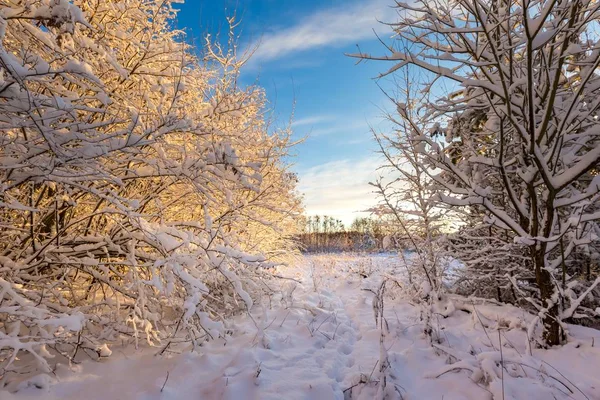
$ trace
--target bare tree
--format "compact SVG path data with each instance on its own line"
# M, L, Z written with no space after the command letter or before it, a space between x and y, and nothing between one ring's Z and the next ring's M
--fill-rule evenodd
M534 274L539 296L538 301L527 296L543 323L543 337L547 345L560 344L564 337L563 319L571 317L600 280L583 286L572 276L565 276L568 288L581 287L577 294L560 284L561 264L579 249L587 247L596 240L599 214L595 205L600 197L597 170L600 154L598 123L600 103L600 46L596 25L600 15L600 3L592 0L561 1L553 0L527 1L453 0L449 1L420 1L410 4L398 3L399 21L392 24L401 51L389 47L390 54L380 58L359 52L355 57L393 62L393 66L384 75L412 66L427 71L432 78L425 89L438 97L437 101L424 104L428 121L427 130L403 115L415 133L411 139L420 143L429 174L445 191L439 197L442 202L457 208L475 208L484 211L486 222L500 230L509 232L518 246L527 250L528 264ZM457 87L456 91L444 96L447 87Z
M399 111L399 115L388 114L386 118L393 123L394 132L390 133L380 132L372 132L379 147L379 152L386 162L380 169L383 176L373 183L381 202L381 206L393 220L397 231L396 238L405 242L415 251L415 256L404 260L410 270L411 283L415 274L420 276L421 290L425 289L427 296L431 291L439 293L442 288L443 271L442 254L436 244L436 239L440 236L445 214L437 198L438 188L426 169L426 158L420 151L421 143L412 139L416 133L412 125L419 126L426 123L414 106L422 102L422 96L416 90L418 85L406 70L396 98L392 100Z

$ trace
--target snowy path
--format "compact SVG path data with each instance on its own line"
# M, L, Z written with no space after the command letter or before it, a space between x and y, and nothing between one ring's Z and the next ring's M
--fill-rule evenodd
M184 353L167 357L155 357L154 352L113 349L113 356L102 362L86 362L73 371L64 366L57 370L57 379L42 389L29 387L12 395L0 392L0 399L131 399L150 400L233 399L336 399L370 400L375 398L379 382L380 331L376 326L373 309L373 298L385 272L397 276L403 272L395 269L399 260L384 257L362 258L337 256L333 257L313 257L286 273L303 283L286 283L278 296L254 311L252 319L247 316L239 316L231 326L237 333L226 341L214 341L203 347L204 353ZM389 326L385 341L389 365L386 381L391 399L492 399L492 392L499 393L498 380L486 387L485 382L475 383L468 372L449 371L436 378L427 377L432 374L437 376L455 359L432 347L423 335L418 309L400 296L391 284L385 299L385 317ZM565 396L536 377L505 381L505 399L547 399L558 393L557 398L600 399L600 378L595 371L600 370L600 350L593 342L600 343L600 331L573 327L580 340L559 349L542 353L545 361L557 367L569 351L569 368L561 368L575 386L583 391L564 389ZM494 313L518 327L519 318L514 315L516 309L486 305L480 307L476 317L459 310L446 320L442 317L432 325L442 345L461 354L483 354L499 345L498 341L480 326ZM525 334L521 328L504 331L502 338L505 354L524 349Z

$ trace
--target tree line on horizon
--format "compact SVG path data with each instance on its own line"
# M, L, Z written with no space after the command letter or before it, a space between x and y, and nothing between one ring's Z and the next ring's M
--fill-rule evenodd
M373 215L362 217L356 217L347 228L341 220L325 215L316 215L306 216L301 220L302 228L297 238L301 251L307 253L355 251L360 252L370 252L396 250L400 249L404 250L412 248L406 236L402 234L402 230L396 226L394 219L381 213L382 209L380 207L378 212L371 211Z

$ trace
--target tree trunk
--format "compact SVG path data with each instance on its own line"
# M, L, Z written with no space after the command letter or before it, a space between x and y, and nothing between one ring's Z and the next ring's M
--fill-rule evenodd
M545 268L545 246L543 245L536 249L534 245L532 249L534 266L535 266L536 282L540 291L541 300L542 304L547 310L542 321L543 323L543 337L546 345L551 346L559 345L563 341L564 333L560 325L558 317L559 313L558 302L553 302L552 297L554 289L550 273Z

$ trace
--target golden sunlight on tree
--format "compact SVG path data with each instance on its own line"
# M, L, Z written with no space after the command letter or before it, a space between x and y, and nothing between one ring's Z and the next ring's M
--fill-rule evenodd
M264 92L258 87L239 88L236 83L243 60L208 43L201 62L183 40L183 34L169 27L176 14L171 1L49 1L15 1L3 5L0 21L2 77L1 84L2 170L0 288L0 366L5 371L18 371L17 352L29 352L47 369L45 345L70 359L86 348L94 351L123 334L155 344L169 337L191 341L195 346L224 333L223 318L241 309L248 309L268 286L259 284L270 276L268 267L284 260L284 256L292 251L291 240L301 208L294 181L283 159L292 144L289 131L269 129Z

